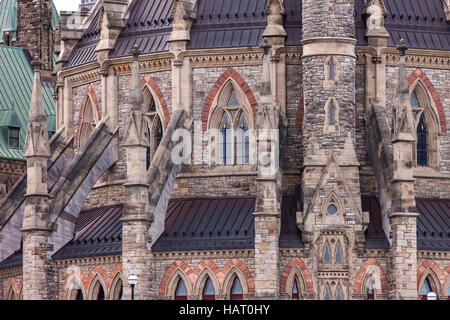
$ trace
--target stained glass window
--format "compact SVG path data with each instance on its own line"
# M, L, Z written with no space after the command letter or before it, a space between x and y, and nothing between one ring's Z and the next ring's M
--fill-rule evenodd
M237 93L233 90L232 90L230 98L228 102L228 107L235 107L239 106L239 104L236 94Z
M328 242L326 242L324 247L323 262L323 263L328 264L330 263L330 250Z
M340 243L339 240L336 246L335 253L335 263L337 264L341 264L342 262L342 248Z
M414 91L411 96L411 107L416 108L420 107L419 102L418 103L416 92Z
M424 115L422 114L420 118L419 123L417 129L417 165L420 166L427 166L428 164L428 149L427 140L428 134L426 125L424 119Z
M233 300L243 300L243 290L239 278L236 276L233 282L233 283L230 294L230 299Z
M332 100L329 105L329 125L332 126L334 125L334 123L335 109L334 104Z
M340 285L339 284L336 290L336 299L334 300L342 300L342 289Z
M237 129L237 164L241 165L248 164L249 164L249 130L245 117L244 113L241 113L239 123Z
M329 80L334 80L334 64L331 58L329 61Z
M328 284L325 289L325 294L324 299L327 300L331 300L330 292L329 289Z
M224 113L220 127L220 137L219 152L220 158L219 160L222 165L227 165L232 164L231 150L232 146L231 127L226 113Z
M205 283L205 285L203 291L203 300L215 300L215 292L211 279L208 277Z
M187 300L187 291L183 280L180 278L177 285L175 293L175 300Z

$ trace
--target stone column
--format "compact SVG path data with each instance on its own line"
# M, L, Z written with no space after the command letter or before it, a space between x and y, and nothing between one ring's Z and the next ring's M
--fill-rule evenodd
M42 64L36 56L32 63L34 70L34 82L30 107L26 141L24 149L24 155L27 160L27 190L22 233L23 231L23 294L24 300L46 300L55 298L56 292L51 289L55 284L55 280L52 276L52 263L50 255L53 250L49 242L52 231L49 210L49 199L47 183L47 162L50 157L50 152L43 101L40 74L40 69Z
M413 170L413 146L415 142L414 131L414 123L410 104L408 82L406 71L406 45L402 39L401 45L396 48L400 51L399 84L399 95L393 110L392 123L393 135L392 140L394 159L392 167L393 175L391 183L392 211L390 215L391 231L391 237L390 262L391 268L389 298L394 299L418 299L417 286L417 211L415 197Z
M149 143L149 135L144 110L144 100L140 82L139 59L140 52L135 46L132 52L134 59L132 69L132 90L130 98L130 110L127 116L125 128L124 147L126 151L127 176L126 189L126 201L124 214L122 220L122 256L123 272L126 279L132 274L136 275L139 280L135 288L135 300L150 299L152 281L150 277L151 265L149 246L151 242L149 231L152 222L149 205L146 162L146 154ZM124 288L124 299L131 299L131 288L125 283Z
M263 46L264 53L263 58L263 69L260 100L257 116L258 169L256 206L254 215L255 219L255 291L257 299L277 299L279 295L279 242L281 206L281 180L282 174L279 167L279 108L273 105L269 65L269 52L270 46L266 42Z

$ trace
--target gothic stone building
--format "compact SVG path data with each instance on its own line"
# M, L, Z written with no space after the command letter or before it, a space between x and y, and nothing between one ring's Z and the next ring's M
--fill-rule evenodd
M61 12L61 45L55 71L56 133L49 142L46 134L40 79L40 61L33 61L35 79L24 151L28 169L0 205L0 296L4 299L130 299L131 291L125 280L134 273L138 278L136 299L426 299L428 292L435 292L441 300L450 296L450 229L450 16L448 0L226 0L101 0L88 12Z

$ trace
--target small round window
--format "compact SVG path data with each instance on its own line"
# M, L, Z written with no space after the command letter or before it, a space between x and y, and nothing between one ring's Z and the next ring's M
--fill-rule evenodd
M328 214L332 215L336 215L338 211L337 207L336 206L332 204L332 205L329 206L327 210Z

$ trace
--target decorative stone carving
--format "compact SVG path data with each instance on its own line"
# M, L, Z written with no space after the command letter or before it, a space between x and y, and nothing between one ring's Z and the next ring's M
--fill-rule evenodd
M387 12L383 2L383 0L366 0L364 10L363 12L368 16L366 22L367 27L366 36L369 37L390 37L384 25Z

